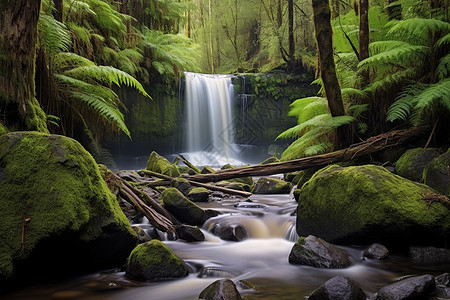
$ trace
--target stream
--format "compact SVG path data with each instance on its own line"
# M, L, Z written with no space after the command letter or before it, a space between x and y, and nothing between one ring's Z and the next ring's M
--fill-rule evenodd
M392 256L386 261L365 260L361 258L364 247L341 247L349 252L354 262L354 266L344 269L323 269L306 266L292 265L288 264L288 255L294 243L298 238L295 231L295 216L291 213L295 211L297 204L291 195L258 195L254 194L246 201L233 197L200 204L203 208L219 210L222 214L207 221L202 228L206 238L204 242L190 243L179 241L164 241L178 256L185 260L190 269L190 275L183 279L159 282L141 282L130 279L119 269L107 270L55 283L41 284L24 288L8 294L4 299L118 299L187 300L196 300L201 291L214 281L221 278L230 278L235 282L241 294L248 299L303 299L330 278L339 275L350 277L357 282L369 299L382 287L403 276L425 274L439 275L450 270L450 264L436 264L413 260L407 257ZM224 241L209 232L213 227L227 224L243 226L249 237L239 242ZM142 227L152 227L144 221Z

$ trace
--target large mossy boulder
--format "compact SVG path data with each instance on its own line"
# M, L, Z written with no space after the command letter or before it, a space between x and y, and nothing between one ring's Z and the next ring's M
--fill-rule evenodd
M75 272L83 272L97 268L109 267L124 263L136 242L136 235L119 206L115 197L110 191L101 176L97 164L89 153L76 141L66 137L33 132L13 132L0 136L0 281L31 278L37 274L41 279L44 269L46 274L61 277L61 274L68 275Z
M423 173L423 177L424 183L433 188L437 190L441 193L449 197L450 197L450 150L441 155L433 159L424 169Z
M422 182L422 177L423 171L426 165L432 160L439 155L439 150L434 148L430 148L426 149L422 148L414 148L406 151L397 161L395 165L395 170L397 174L405 178L418 182Z
M440 203L435 202L430 205L424 200L423 195L436 192L427 186L403 178L388 171L382 167L371 165L344 167L332 165L319 170L302 188L299 197L297 213L297 232L300 236L315 235L333 243L344 244L370 244L376 242L389 246L428 245L441 246L448 245L450 241L450 214L449 209Z
M209 216L207 212L185 197L178 189L174 188L167 188L162 194L162 200L165 208L170 212L180 221L187 224L192 225L200 226L207 220Z
M126 270L126 274L138 280L161 280L174 279L187 276L189 272L186 263L168 248L165 244L158 240L153 240L148 242L138 245L131 253L128 259Z
M153 151L150 155L149 160L148 158L146 169L150 171L151 171L172 177L180 177L181 175L176 165L172 164L164 157Z

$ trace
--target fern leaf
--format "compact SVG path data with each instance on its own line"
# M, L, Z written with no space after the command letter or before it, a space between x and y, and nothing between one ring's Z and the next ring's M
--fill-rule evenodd
M436 102L439 102L450 111L450 78L431 85L425 89L419 94L417 96L415 100L417 103L414 109L422 110L426 109Z
M447 54L447 55L441 58L438 65L436 69L436 75L438 79L438 80L442 80L446 78L450 77L450 54Z
M446 22L436 19L413 18L400 21L389 30L388 33L393 36L404 39L405 41L409 41L416 44L424 45L424 41L429 46L433 46L433 42L432 39L436 37L441 37L447 34L450 30L450 24Z
M362 69L366 69L370 68L375 69L381 64L390 64L407 65L412 62L419 60L423 60L425 55L429 52L429 47L425 46L410 45L406 44L403 46L386 50L382 52L372 56L362 61L357 66Z
M42 12L39 17L38 26L39 31L40 35L39 35L41 43L45 48L47 53L52 56L61 51L69 51L72 44L70 32L67 28L63 23L59 22L52 17Z

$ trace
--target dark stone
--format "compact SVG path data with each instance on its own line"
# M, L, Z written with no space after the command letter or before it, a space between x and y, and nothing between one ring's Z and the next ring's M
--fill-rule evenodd
M429 163L428 163L424 169L423 174L424 183L431 187L435 189L444 195L450 196L450 149L447 152L435 158Z
M381 260L385 259L389 257L389 250L384 246L380 244L376 243L375 243L371 245L364 251L363 256L368 258L373 259Z
M210 193L208 189L201 187L194 187L196 188L192 188L187 196L188 196L188 198L194 202L208 202L209 195Z
M384 287L379 290L375 299L378 300L392 300L403 299L414 300L427 299L431 294L435 290L436 286L434 277L430 275L425 275L421 276L417 276L404 279Z
M249 236L248 235L245 229L242 225L226 224L217 224L212 228L211 232L219 237L224 240L233 241L240 241L247 238Z
M289 262L292 264L307 265L322 268L344 268L348 267L352 264L349 256L347 252L319 238L311 235L305 238L301 237L291 250L289 257Z
M431 247L410 247L409 250L409 254L412 258L416 259L420 259L428 261L437 262L450 262L450 249Z
M216 281L211 284L200 293L199 299L212 300L238 300L242 299L240 294L237 289L235 284L229 279L222 279Z
M179 225L176 229L177 234L179 238L187 241L188 242L193 242L204 241L205 237L201 230L200 230L198 226L183 225Z
M346 277L342 276L337 276L330 279L317 289L309 296L308 300L365 300L366 296L365 294L355 281Z
M162 193L162 197L163 203L165 208L170 212L180 221L187 224L201 226L209 217L204 210L188 199L176 188L168 188Z

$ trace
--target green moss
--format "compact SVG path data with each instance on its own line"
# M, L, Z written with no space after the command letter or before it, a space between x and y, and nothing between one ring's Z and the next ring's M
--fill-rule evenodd
M162 198L165 208L168 210L179 220L190 225L194 225L201 226L207 218L207 216L204 210L188 199L176 188L167 188L162 194Z
M425 167L431 160L439 155L439 150L432 148L425 149L421 148L414 148L406 151L398 160L395 167L397 174L401 176L418 182L422 182L423 171Z
M342 167L333 165L324 168L314 174L310 180L303 185L300 193L297 217L297 228L299 235L317 235L329 241L333 241L351 232L361 234L368 228L375 226L380 226L379 238L389 238L389 231L398 233L409 228L408 234L414 234L414 228L441 228L442 232L436 231L436 235L441 235L450 230L450 221L448 210L442 205L436 203L428 207L421 195L433 192L428 186L407 180L399 176L392 174L383 167L368 165L364 166ZM361 240L376 237L367 237L361 236ZM329 231L324 233L321 229Z
M143 280L157 280L183 277L188 275L188 269L184 261L174 254L165 244L158 240L154 240L138 245L131 253L129 257L126 270L127 274L135 278Z
M423 181L428 185L436 189L441 193L450 197L450 149L447 152L435 158L429 163L425 166L423 173Z
M9 132L7 130L6 128L7 127L4 127L0 122L0 136Z
M69 233L81 232L80 240L89 241L102 233L102 227L115 223L124 228L133 236L136 236L128 221L120 209L114 196L109 190L100 175L98 167L91 155L76 141L65 137L34 132L16 132L0 136L0 194L2 198L0 209L2 220L0 227L1 240L0 247L0 273L10 278L13 261L25 259L31 254L38 243L48 237L61 235ZM23 252L21 240L23 221L29 218L25 225Z
M49 133L46 123L47 119L46 115L40 106L39 103L36 98L34 98L28 103L27 104L27 111L25 121L25 126L27 130L34 130L45 133Z
M153 151L150 156L148 160L146 168L151 171L166 175L173 177L180 177L181 175L177 168L174 164L172 164L165 158L154 151Z

